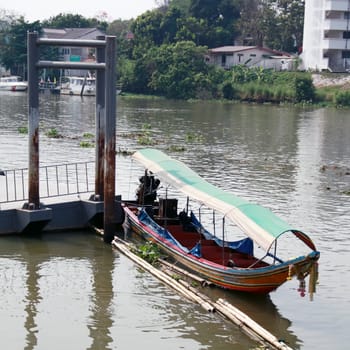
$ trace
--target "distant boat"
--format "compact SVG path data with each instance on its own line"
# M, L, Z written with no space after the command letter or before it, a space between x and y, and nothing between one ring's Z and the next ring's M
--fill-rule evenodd
M0 80L0 90L5 91L15 91L13 92L20 91L26 91L28 88L28 83L23 81L22 81L21 77L17 76L8 76L6 77L1 77Z
M49 81L51 80L45 81L42 79L39 83L39 92L50 92L53 94L59 94L60 92L60 86L57 85L56 79L55 78L54 82Z
M73 76L69 77L66 77L62 78L62 81L60 89L60 93L64 95L70 95L91 96L95 96L96 94L96 79L92 77L84 77Z

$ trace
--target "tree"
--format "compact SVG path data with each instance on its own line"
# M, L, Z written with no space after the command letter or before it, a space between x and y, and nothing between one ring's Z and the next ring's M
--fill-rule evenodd
M42 26L48 28L89 28L94 27L92 28L97 28L105 32L108 26L108 23L104 21L101 21L95 18L89 18L91 19L86 18L81 15L77 14L65 14L61 13L56 16L52 17L47 20L43 21Z
M241 5L240 19L236 24L240 31L240 35L243 45L254 45L263 46L263 43L266 38L266 29L264 24L264 20L266 12L266 8L267 7L263 6L264 0L242 0Z
M133 39L133 34L131 31L131 26L132 20L123 20L119 19L112 22L108 25L107 32L108 35L112 35L116 37L117 42L118 58L122 56L122 57L126 57L131 58L132 56L132 51L134 46Z
M5 68L10 70L12 74L19 75L26 79L27 51L27 32L31 32L36 31L39 33L41 32L41 25L39 21L31 22L26 22L22 16L13 22L6 28L2 31L1 40L0 62Z
M241 0L242 9L239 24L242 42L251 45L267 46L274 49L290 52L296 52L299 47L301 47L303 34L304 10L305 0Z
M304 12L305 4L305 0L272 0L276 3L277 9L277 15L279 19L281 36L281 49L285 51L291 52L295 52L302 46L303 34Z
M237 34L235 24L240 15L240 5L239 0L191 0L190 10L190 15L198 19L201 19L205 21L207 25L207 29L205 33L205 41L200 44L205 45L209 47L213 47L227 45L232 45Z
M0 9L0 34L4 31L8 29L12 22L13 23L21 16L15 15L17 14L12 11L9 11L4 9Z
M187 99L196 97L197 92L205 85L206 81L205 77L209 69L203 59L206 48L197 46L192 42L187 42L183 41L170 45L163 45L157 49L150 51L148 60L152 62L155 69L151 75L151 79L148 86L157 94L162 94L169 98Z
M178 20L178 30L176 34L176 41L192 41L199 45L205 42L205 34L207 30L207 25L204 19L198 19L194 17L183 17Z
M163 42L163 36L159 29L161 25L163 18L163 14L157 10L152 11L148 11L135 19L131 26L131 30L134 35L134 57L137 58L141 56L149 49L154 46L160 46Z
M173 7L168 9L164 15L159 29L162 33L163 38L162 42L165 43L172 43L175 41L176 35L179 29L179 21L182 17L183 15L179 8Z
M172 0L169 5L170 8L175 7L181 10L184 14L185 16L189 16L189 12L191 3L191 0Z

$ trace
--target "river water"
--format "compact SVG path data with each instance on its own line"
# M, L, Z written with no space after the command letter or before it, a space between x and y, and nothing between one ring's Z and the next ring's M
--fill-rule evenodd
M287 221L310 235L321 253L317 291L312 299L299 296L297 281L288 282L267 297L253 297L216 289L210 290L214 297L226 298L294 349L347 349L350 339L347 327L350 321L350 265L348 261L350 246L350 144L349 139L350 119L348 110L324 109L306 109L282 106L252 105L173 101L118 97L117 124L117 149L134 150L141 147L134 136L142 130L156 143L156 147L183 161L209 181L242 197L268 207ZM256 349L257 345L233 325L214 314L210 314L179 296L133 264L91 232L44 233L36 237L5 236L0 238L0 287L1 293L0 316L0 349L7 349L133 349L141 347L145 349ZM95 148L83 148L79 145L84 133L94 133L94 98L40 95L40 163L45 165L94 160ZM27 124L27 94L0 93L0 169L26 168L28 164L28 139L17 130ZM140 171L127 156L117 155L117 192L125 198L133 197ZM56 139L48 138L44 133L54 127L62 137ZM172 152L168 147L185 146L184 152Z

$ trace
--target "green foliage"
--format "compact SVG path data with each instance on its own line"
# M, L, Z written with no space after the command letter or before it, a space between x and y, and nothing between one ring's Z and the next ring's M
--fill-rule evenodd
M189 11L191 3L191 0L172 0L169 5L170 8L175 7L181 10L182 12L185 16L189 15Z
M141 92L143 88L142 83L143 82L140 82L140 86L139 88L138 82L138 78L136 74L136 62L135 60L131 60L124 57L120 57L118 60L117 65L117 78L119 82L122 86L124 91L139 92Z
M147 50L155 46L158 46L162 44L164 40L164 33L160 29L163 18L163 14L159 11L147 11L147 12L138 17L131 25L131 30L134 35L133 45L134 43L133 56L135 58L141 58Z
M181 280L181 276L177 274L173 274L171 277L176 281L177 281L177 282Z
M186 150L185 146L181 145L170 145L168 148L169 151L174 152L184 152Z
M87 132L83 134L83 138L85 138L89 139L94 138L94 135L91 133Z
M215 47L225 45L230 45L237 35L234 24L239 17L239 4L240 0L201 0L197 1L181 0L170 2L169 6L162 6L158 9L152 11L148 11L137 18L131 25L131 30L135 35L134 41L133 58L139 58L149 49L153 46L159 46L165 44L172 44L179 41L192 41L201 46Z
M231 45L233 40L237 35L234 25L240 15L240 0L192 0L189 10L191 16L202 22L202 26L203 30L200 34L198 44L201 45L211 47L215 47L227 45Z
M156 264L161 256L158 246L150 242L148 242L145 244L140 246L137 251L137 255L152 265L156 265Z
M239 29L245 45L251 45L266 46L270 48L290 52L297 52L302 45L305 1L297 0L241 0L241 16L239 20L236 24Z
M203 141L203 136L199 134L192 132L187 132L185 136L185 141L186 143L201 142Z
M46 28L97 28L103 31L106 31L108 23L104 21L100 21L100 20L96 18L92 18L88 19L81 15L77 14L63 13L59 14L46 20L42 22L42 26Z
M18 132L21 134L28 134L28 127L24 126L25 127L21 126L23 127L18 127Z
M23 17L17 19L13 19L13 21L7 25L3 27L0 33L0 64L11 71L12 74L21 76L26 79L26 72L25 68L27 63L27 32L36 31L40 33L42 27L39 21L32 22L32 23L25 21Z
M312 102L315 98L315 89L313 85L312 80L310 76L301 75L296 73L294 81L295 93L295 98L296 102Z
M142 125L142 130L140 135L139 135L137 140L138 144L142 145L143 146L152 146L156 144L157 142L153 139L152 134L151 125L147 123L146 123Z
M350 106L350 91L348 90L344 91L340 91L335 94L334 99L334 103L338 106Z
M168 98L185 99L196 98L197 90L205 89L207 85L206 74L208 71L208 65L204 62L203 57L205 52L205 48L196 46L193 42L185 41L170 45L162 45L158 48L154 48L150 50L145 58L145 64L147 64L150 80L147 86L156 94L163 95Z
M94 147L94 143L87 141L80 141L79 145L81 146L79 147L86 148L90 148Z
M47 137L52 138L61 138L62 136L58 133L57 129L53 128L50 129L45 133Z
M239 95L241 100L248 101L252 101L260 103L269 102L285 102L307 103L315 101L315 89L312 82L311 75L306 73L286 72L277 72L260 68L249 68L242 66L235 66L232 70L232 86L236 86L235 97ZM230 97L230 91L229 82L225 81L225 88L228 90L223 90L223 94L225 98Z
M232 67L231 71L232 73L232 83L247 83L253 81L260 83L271 83L274 79L274 74L273 70L269 69L265 69L261 67L252 67L250 68L246 66L242 65L237 65Z
M222 86L222 92L223 98L230 100L232 100L237 97L236 96L237 91L235 89L233 83L229 81L225 81Z
M304 1L296 0L173 0L157 2L158 8L146 12L134 20L124 21L119 19L108 24L102 19L94 18L85 18L78 14L60 14L42 22L26 23L23 18L4 16L0 20L0 62L14 73L19 73L26 62L26 30L34 30L41 31L41 27L62 28L72 27L76 28L95 27L117 37L118 56L117 67L117 80L123 87L123 91L140 94L155 95L178 99L202 99L223 98L231 100L238 99L256 102L294 102L303 103L325 98L332 101L334 94L316 94L311 79L307 73L300 75L288 72L275 72L258 67L235 66L230 70L224 70L212 65L206 64L204 58L208 47L231 45L233 41L239 37L248 45L258 45L267 44L270 48L293 51L301 45ZM155 142L149 130L143 130L137 141L143 145L153 145ZM50 49L45 47L41 52L42 59L57 59L57 49ZM345 104L346 97L340 95L334 98L335 103Z

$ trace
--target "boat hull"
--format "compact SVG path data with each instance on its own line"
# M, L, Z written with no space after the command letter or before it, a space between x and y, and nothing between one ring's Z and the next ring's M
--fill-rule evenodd
M271 265L259 268L241 268L224 266L202 258L198 258L190 253L186 253L177 246L172 244L167 240L160 236L149 227L140 221L135 213L126 206L124 208L126 216L126 227L147 240L155 243L168 255L183 266L212 283L223 288L242 292L257 293L261 293L266 294L276 289L292 277L296 275L305 277L313 264L318 260L318 252L313 252L306 256L302 256L284 263L276 265Z
M22 79L18 76L9 76L5 77L1 77L0 80L0 90L3 91L12 91L14 92L19 91L26 91L28 87L28 83L21 80Z
M62 95L79 96L95 96L96 94L96 93L95 89L87 89L82 92L80 90L72 88L61 88L60 92Z
M3 91L11 91L15 92L26 91L28 87L27 84L23 83L13 83L13 84L8 83L6 84L0 84L0 90Z
M81 96L95 96L96 94L96 82L95 78L80 77L72 76L70 77L64 77L65 82L62 82L60 88L60 92L62 95Z

